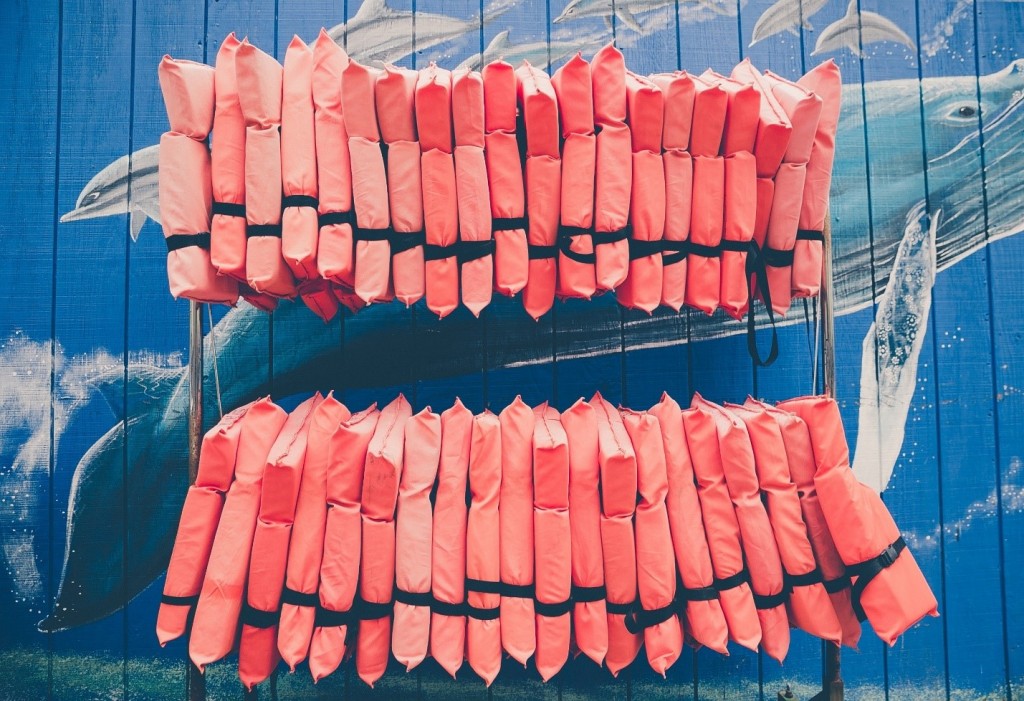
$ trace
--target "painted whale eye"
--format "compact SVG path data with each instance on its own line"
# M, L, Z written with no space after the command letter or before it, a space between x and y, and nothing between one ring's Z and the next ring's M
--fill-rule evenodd
M96 201L99 197L99 191L93 191L88 194L83 200L83 204L90 204Z
M975 107L970 105L963 105L958 108L955 113L958 117L969 118L975 116L977 111Z

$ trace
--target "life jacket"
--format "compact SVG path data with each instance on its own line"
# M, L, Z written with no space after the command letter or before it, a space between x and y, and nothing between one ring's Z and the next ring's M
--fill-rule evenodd
M434 503L431 562L431 585L433 598L430 629L430 654L444 670L454 677L464 660L466 623L465 609L466 535L468 512L466 501L473 415L457 398L453 406L441 414L442 429L440 461L438 471L438 484Z
M224 497L233 479L239 439L246 414L254 403L249 403L227 414L204 435L196 479L187 492L166 574L156 625L157 638L161 646L183 635L198 599L224 502Z
M313 397L300 404L290 415L270 452L264 474L259 512L252 543L245 603L242 607L238 670L243 685L249 690L269 677L278 663L277 632L283 584L286 576L288 552L312 415L323 397L317 392Z
M827 214L835 146L835 137L841 109L842 81L839 67L829 59L810 71L798 80L797 84L820 97L822 105L812 148L808 161L794 253L792 280L793 297L798 298L816 296L820 290L822 267L824 225Z
M560 225L558 239L558 278L557 293L560 297L590 299L596 291L595 263L592 238L596 157L596 140L594 124L592 78L590 64L578 53L553 74L551 81L557 97L562 126L562 159L564 171L572 176L561 179Z
M493 291L494 242L492 232L490 199L484 154L485 116L482 78L478 72L463 69L453 73L452 90L452 111L454 124L456 184L459 214L460 240L457 258L460 266L461 293L462 303L476 316L490 304Z
M608 625L605 601L606 596L600 527L601 519L601 501L597 419L593 408L581 398L560 415L569 445L569 503L574 642L577 648L599 666L603 664L608 648Z
M451 72L432 64L420 71L416 92L416 116L420 140L424 215L426 235L425 260L426 301L428 308L442 318L454 311L459 301L458 235L459 231L458 206L452 137Z
M627 626L643 632L648 662L654 671L664 677L666 672L678 659L682 651L683 635L676 604L676 571L666 503L668 488L664 447L659 420L654 414L623 411L623 420L637 456L638 482L638 501L635 518L637 574L640 608L627 619Z
M277 644L282 658L292 671L307 657L315 623L315 614L319 604L318 587L327 517L327 478L331 438L340 424L352 418L349 410L333 397L333 393L327 396L312 413L307 440L306 455L299 487L292 530L297 534L289 543L285 586L280 598L282 602Z
M246 124L245 151L246 234L247 238L245 262L247 283L254 291L280 298L293 298L297 292L294 279L282 256L282 184L280 128L281 124L283 68L275 59L244 40L237 51L235 64L237 87L242 114Z
M685 302L686 277L693 182L693 163L688 149L693 118L695 90L692 76L681 71L675 73L654 75L653 80L661 89L664 96L664 124L662 142L665 183L665 220L662 247L663 281L660 304L679 312Z
M424 296L424 229L420 153L415 122L415 92L418 75L417 71L387 65L376 81L376 106L381 136L386 145L388 194L393 233L391 239L392 275L395 297L409 307Z
M390 283L391 259L390 255L391 221L386 173L381 149L375 102L375 89L376 75L374 71L350 59L343 72L342 83L343 114L347 133L356 221L353 237L355 242L354 292L366 304L387 301L392 298Z
M750 583L761 631L761 644L766 654L781 663L788 652L790 641L789 623L785 606L787 598L781 561L771 526L759 489L753 452L745 426L740 419L721 407L698 398L695 403L712 416L717 429L722 466L727 487L734 509Z
M355 266L353 232L355 217L353 209L352 174L348 143L348 132L345 124L342 85L343 74L349 63L349 57L322 29L314 48L314 63L312 84L319 195L318 218L319 232L317 264L320 275L353 295Z
M660 304L663 285L662 241L666 218L665 172L661 150L664 118L664 97L660 88L652 81L632 73L627 73L626 79L628 116L630 127L632 151L632 174L630 204L630 226L632 230L628 243L629 259L627 279L617 288L616 295L619 303L629 308L637 308L650 313Z
M314 629L309 651L309 666L314 683L335 671L345 656L349 629L358 623L358 612L354 610L362 555L362 546L360 507L364 467L368 447L380 418L380 413L375 405L353 415L348 421L342 422L331 437L327 477L327 518L320 571L319 606L315 614Z
M360 678L371 687L385 672L389 655L391 635L391 614L395 572L395 529L394 518L404 456L404 427L411 415L411 408L404 396L400 395L382 410L373 436L367 449L362 486L361 513L362 539L357 614L360 621L356 646L356 670Z
M266 399L254 403L247 413L239 438L235 469L235 478L228 491L215 536L194 617L189 642L189 657L202 672L207 665L224 657L234 648L239 617L244 598L251 548L260 505L262 481L269 454L288 417L284 410Z
M569 520L569 457L567 436L560 422L559 411L545 403L533 410L536 418L533 445L534 507L536 583L536 666L542 680L547 681L560 671L568 658L570 642L571 580L571 532Z
M166 55L159 65L158 73L170 124L170 130L161 136L159 156L159 197L161 205L161 222L168 251L167 263L168 281L172 295L202 302L234 304L238 297L237 285L233 280L218 276L210 258L211 203L211 162L206 140L212 126L214 95L214 69L194 62L176 60Z
M718 590L722 609L728 625L730 639L751 650L756 650L761 640L761 626L755 606L741 547L740 529L727 484L714 416L705 406L699 395L695 395L692 407L681 412L687 443L696 480L701 512L714 572L714 587Z
M721 654L727 654L728 629L717 590L714 586L714 574L698 497L690 454L683 428L681 410L677 402L664 393L661 400L649 411L659 419L664 445L668 490L665 498L673 548L681 582L676 588L680 614L685 614L687 632L697 644L705 646Z
M637 597L637 566L634 537L633 518L636 506L637 480L637 465L635 452L618 411L598 393L589 403L594 407L598 424L599 464L601 476L601 535L607 596L606 607L608 618L608 650L605 660L610 672L615 676L635 660L642 643L642 636L627 629L626 618L632 613Z
M876 491L858 482L850 466L848 449L838 405L833 398L819 396L795 399L780 403L781 407L798 415L807 425L816 464L814 483L825 517L839 553L853 582L851 597L854 610L861 620L869 620L875 633L892 647L900 635L927 616L938 616L936 599L884 503Z
M842 629L823 584L822 573L817 567L803 518L797 489L791 478L785 444L780 427L768 413L749 400L746 406L727 404L726 408L741 419L746 427L754 454L758 481L784 570L785 587L788 594L787 610L792 625L838 646L842 642Z
M396 528L395 591L394 617L391 643L393 656L410 671L425 659L429 649L431 613L431 562L433 522L431 494L437 474L440 456L442 429L441 417L428 407L410 418L405 427L405 455L397 506Z
M525 287L528 275L528 246L526 233L525 200L523 177L520 160L520 142L526 135L517 132L517 96L515 72L510 64L499 60L491 63L483 68L485 115L485 152L495 248L494 282L496 291L507 296L515 295Z
M534 583L533 456L532 449L535 419L533 411L518 397L499 414L502 440L502 478L499 496L500 563L501 593L500 631L503 649L514 659L525 666L527 661L535 653L536 639L534 615Z
M557 101L550 79L547 74L525 62L516 71L518 100L526 138L525 182L529 227L527 233L529 245L529 273L523 293L523 306L531 317L538 319L552 308L555 293L557 244L560 209L561 170L559 143L560 134Z
M629 218L632 183L630 128L627 124L626 71L623 54L610 42L597 52L591 62L595 123L600 129L597 135L593 246L595 253L597 290L614 290L626 279L629 266Z
M338 303L329 286L320 279L316 259L318 244L318 201L317 172L312 93L313 51L296 35L287 48L284 65L283 93L281 127L281 153L283 196L282 203L282 252L286 263L298 282L299 294L303 301L313 312L327 322L338 313Z
M500 627L500 536L499 503L501 479L501 444L500 421L490 410L474 417L472 430L469 469L469 485L471 498L466 535L466 609L468 617L466 637L467 660L470 666L489 686L500 672L502 655Z

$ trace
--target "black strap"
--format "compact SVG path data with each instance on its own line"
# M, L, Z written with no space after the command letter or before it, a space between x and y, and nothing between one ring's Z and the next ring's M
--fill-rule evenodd
M677 599L684 603L690 601L709 601L719 599L720 595L719 590L714 585L706 587L692 588L677 588Z
M744 583L749 582L749 573L745 568L739 572L733 575L721 579L717 578L714 579L714 587L720 592L738 587Z
M586 587L573 585L571 591L571 597L574 602L580 603L595 602L606 598L607 594L606 589L604 585Z
M523 216L521 217L496 217L492 219L492 232L519 230L528 230L529 224L527 217Z
M272 627L278 623L280 610L266 611L254 608L245 601L242 608L240 618L241 624L256 628L264 629Z
M432 612L437 614L451 617L466 616L468 613L466 603L462 602L455 604L434 599L431 606Z
M248 238L257 237L275 237L280 238L282 234L282 228L280 224L271 224L259 225L249 224L246 229L246 233Z
M392 227L378 228L366 228L356 227L353 232L353 240L358 241L390 241L394 233Z
M234 217L245 218L246 214L245 204L240 204L214 201L212 204L212 215L221 215Z
M709 258L719 258L721 253L720 247L716 246L710 246L696 243L692 241L688 241L688 253L694 255Z
M799 229L796 236L796 240L818 241L824 243L824 235L823 231L815 230Z
M188 596L173 596L166 594L162 594L160 603L172 606L195 606L198 602L199 598L199 594Z
M447 246L426 243L424 246L424 257L425 261L433 261L446 259L458 256L458 242L455 243Z
M470 578L466 578L465 583L466 590L475 592L493 594L501 594L503 586L512 586L510 585L504 585L499 581L494 581L482 580Z
M619 603L608 601L606 604L606 610L608 614L625 615L629 615L636 607L636 602L623 603Z
M516 598L533 599L535 595L535 585L531 584L527 585L517 585L500 582L500 592L501 596L511 598Z
M563 601L555 603L547 603L539 601L535 601L534 608L536 614L546 617L558 617L569 613L572 606L572 599L567 599Z
M412 606L424 606L429 607L434 604L434 599L431 592L411 592L399 589L396 587L394 591L394 597L396 602L400 602Z
M477 620L496 620L500 615L500 607L488 608L484 608L474 607L467 604L465 607L467 616Z
M531 260L556 258L558 250L558 246L554 245L550 246L528 244L528 258Z
M317 627L334 627L352 624L357 620L351 609L339 611L323 608L322 606L317 608L316 612L314 625Z
M851 590L851 601L855 613L860 621L866 620L866 615L861 605L860 599L866 586L881 572L895 563L906 546L905 541L902 536L885 548L881 554L866 561L847 567L846 572L848 576L857 578Z
M839 592L852 586L849 576L844 574L845 575L832 580L824 580L823 585L827 593L833 594Z
M457 252L459 262L462 263L483 258L489 255L493 255L495 251L495 243L493 239L478 241L472 241L464 240L459 242Z
M823 579L822 573L819 569L815 569L810 572L798 575L793 575L788 573L784 573L785 580L787 589L791 589L795 587L810 586L814 584L822 583Z
M775 608L784 604L789 596L789 591L785 587L779 593L772 595L759 595L754 593L753 597L756 608L763 610Z
M369 602L357 597L352 608L352 612L356 619L361 620L377 620L389 616L393 607L393 601L383 603Z
M289 604L302 607L316 607L319 603L319 597L317 593L307 593L301 592L285 587L282 592L281 601L284 604Z
M641 632L645 629L667 621L676 611L676 604L674 602L657 609L643 609L635 610L625 616L625 627L630 633L637 634Z
M764 262L765 265L776 268L792 266L794 253L793 249L784 250L771 248L772 247L765 246L762 251Z
M355 213L351 210L346 211L339 211L320 213L318 216L318 227L322 228L326 226L341 224L348 224L351 226L355 226Z
M639 240L631 238L628 239L629 245L629 259L634 260L655 255L664 251L662 240L651 241Z
M172 235L165 238L167 249L170 252L193 246L208 250L210 247L210 233L205 232L194 234L190 234Z
M765 259L756 241L752 240L747 243L746 274L749 306L747 318L747 330L748 352L756 366L768 367L777 359L779 351L777 329L765 265ZM756 342L756 327L754 309L754 289L751 283L752 276L757 279L757 288L763 301L771 328L771 344L769 353L766 358L762 358Z
M685 260L690 250L690 241L678 241L663 239L661 243L663 255L663 265L671 265Z
M593 253L586 254L577 252L571 249L572 238L579 236L593 236L593 230L589 228L565 225L560 225L558 232L558 249L569 259L579 263L592 265L596 263L596 255Z
M400 232L394 231L390 239L391 247L390 246L391 255L393 256L406 251L425 244L425 234L423 231L409 232Z
M595 231L591 234L594 246L617 242L628 239L632 234L632 226L629 225L619 230L604 232L600 231Z
M319 204L318 199L315 197L307 195L288 195L283 197L282 202L282 208L306 207L317 208Z

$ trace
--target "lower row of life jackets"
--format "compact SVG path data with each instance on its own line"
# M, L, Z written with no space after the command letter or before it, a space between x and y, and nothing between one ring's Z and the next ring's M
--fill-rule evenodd
M332 395L314 395L288 414L265 397L230 412L204 436L196 483L187 492L155 628L161 645L188 633L189 656L201 670L237 648L240 679L250 688L269 677L282 659L292 670L306 660L315 681L332 673L351 654L359 677L372 686L384 673L391 655L410 670L430 655L453 677L465 661L489 685L499 674L504 654L524 664L532 657L544 681L556 675L573 653L581 653L616 675L645 650L649 665L662 676L678 660L685 642L727 654L728 641L783 661L793 627L836 645L856 647L865 618L888 645L925 616L938 614L936 600L881 498L853 477L838 407L833 399L813 395L772 406L755 400L718 406L696 395L685 410L667 394L647 412L617 408L598 394L561 412L546 403L532 409L519 398L499 413L474 414L460 402L438 415L428 407L415 414L404 397L353 414Z
M495 61L481 71L362 66L323 32L312 47L294 37L282 64L246 41L229 34L218 51L215 67L164 57L158 72L171 127L160 141L160 212L168 249L168 273L172 295L200 301L233 304L240 295L261 308L273 309L279 299L300 297L323 319L334 317L341 304L352 309L397 298L408 306L421 299L442 318L461 304L478 316L497 293L521 296L526 311L536 319L548 312L556 298L585 298L611 291L626 308L692 307L710 314L719 309L738 319L751 312L751 296L762 299L770 315L787 313L793 297L816 296L820 287L824 233L841 91L840 69L829 60L793 82L742 61L730 74L678 72L641 76L627 70L621 51L608 44L588 62L578 54L551 76L535 67Z

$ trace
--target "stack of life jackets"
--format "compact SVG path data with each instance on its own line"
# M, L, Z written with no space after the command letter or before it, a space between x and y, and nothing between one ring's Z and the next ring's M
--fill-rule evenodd
M187 494L156 623L161 644L189 633L189 655L201 670L237 648L241 680L250 688L270 676L282 659L293 669L307 658L314 680L330 674L353 651L358 676L372 686L384 672L391 655L411 670L430 655L454 677L465 661L489 685L500 673L502 650L523 664L533 656L543 680L556 675L575 648L616 675L644 650L651 667L662 676L681 655L684 640L726 654L728 641L784 660L793 627L836 645L857 645L863 619L889 644L925 616L937 615L934 597L883 502L853 477L837 404L827 397L806 397L771 406L750 399L742 405L716 405L696 395L685 410L667 394L647 412L616 408L598 394L561 413L546 403L532 409L519 398L499 413L474 414L459 401L439 415L426 408L414 415L405 397L353 414L334 397L314 395L288 414L265 397L230 412L204 437L197 480Z
M838 67L827 61L794 83L742 61L728 77L710 71L698 76L681 71L644 77L630 72L617 48L605 45L589 62L578 54L551 76L527 63L515 68L498 60L478 71L447 71L434 63L420 70L360 66L323 32L311 48L295 37L282 65L252 45L229 36L218 53L215 70L166 58L159 72L171 123L161 176L162 209L169 250L169 280L174 296L233 304L239 294L261 309L273 309L279 299L298 297L327 321L343 306L352 310L398 298L408 306L425 297L427 307L442 318L462 305L478 316L496 293L522 296L525 310L536 319L549 312L556 298L589 298L612 290L622 305L651 313L659 305L678 311L683 306L748 319L751 352L757 362L770 363L778 353L773 331L772 350L763 359L755 342L751 297L764 301L770 320L787 312L792 298L814 296L820 288L823 237L841 89ZM212 168L205 141L212 127Z

